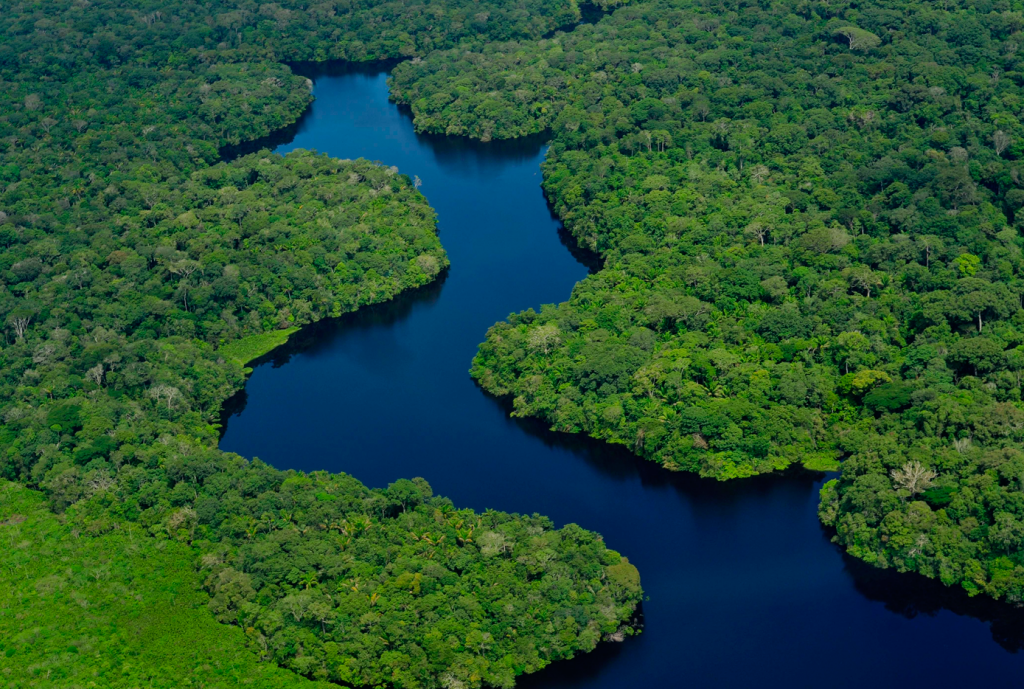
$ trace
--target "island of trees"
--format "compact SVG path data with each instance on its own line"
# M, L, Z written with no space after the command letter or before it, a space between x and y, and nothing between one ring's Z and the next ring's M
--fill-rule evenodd
M448 265L429 206L409 178L385 164L339 160L299 150L284 157L263 152L221 161L222 147L255 139L295 121L311 100L309 80L293 75L282 60L399 58L492 40L535 39L579 19L576 2L305 3L45 0L6 4L0 19L0 316L0 528L7 551L0 573L0 647L6 682L121 686L233 686L260 678L261 686L297 686L305 677L360 686L432 687L511 686L517 676L591 649L605 636L626 634L641 593L637 569L594 534L572 525L556 530L547 518L458 509L418 478L371 490L346 475L282 471L217 450L220 407L246 380L246 364L280 343L297 327L383 301L433 281Z
M566 303L518 314L490 329L471 370L487 391L512 397L516 414L542 417L555 428L617 443L666 467L726 480L798 466L842 471L822 490L821 517L851 554L877 565L916 572L1018 604L1024 597L1024 409L1021 398L1024 349L1021 212L1024 201L1024 54L1024 18L1019 3L986 0L937 4L890 0L852 3L653 0L630 4L596 24L537 40L492 41L475 51L442 51L395 68L392 92L413 109L419 128L492 140L550 129L553 143L544 166L544 187L558 215L581 244L601 253L605 268L578 285Z

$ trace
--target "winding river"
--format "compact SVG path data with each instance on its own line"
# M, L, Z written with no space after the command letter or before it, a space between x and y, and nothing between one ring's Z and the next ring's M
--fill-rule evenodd
M817 492L824 476L805 472L722 484L671 473L588 439L548 432L542 424L509 418L507 406L483 393L466 374L470 361L487 328L512 312L566 299L575 283L596 267L592 256L576 250L548 209L539 186L544 138L485 144L415 134L410 116L388 101L384 66L338 68L314 74L316 102L297 125L277 138L278 152L307 147L339 157L378 160L423 179L422 190L438 213L441 238L453 265L440 282L391 303L306 329L255 369L244 391L232 401L221 447L283 468L343 470L376 487L403 477L422 476L458 505L548 515L559 525L572 522L597 531L639 567L649 599L644 606L644 633L621 644L602 644L595 652L522 679L520 687L586 687L757 686L814 687L1016 685L1024 670L1024 616L1004 606L966 596L916 576L875 571L843 555L816 520Z

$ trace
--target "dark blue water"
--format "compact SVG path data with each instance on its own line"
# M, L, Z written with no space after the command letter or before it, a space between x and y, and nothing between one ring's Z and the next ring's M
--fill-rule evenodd
M414 134L410 118L387 100L386 73L372 68L318 75L315 104L278 151L309 147L342 158L364 157L385 162L423 180L422 190L438 213L441 237L453 264L444 281L395 302L308 329L256 370L235 406L220 447L285 468L343 470L376 487L403 477L422 476L458 505L548 515L558 524L573 522L597 531L640 568L649 601L644 604L644 634L523 679L521 686L601 688L691 686L971 686L983 682L1017 682L1024 670L1024 621L1008 607L966 597L920 577L879 572L843 556L817 522L815 509L822 476L804 473L721 484L669 473L614 449L576 437L548 433L540 423L510 419L505 406L476 388L466 370L488 327L512 312L566 299L575 283L588 273L588 256L573 250L547 208L539 184L544 139L485 145Z

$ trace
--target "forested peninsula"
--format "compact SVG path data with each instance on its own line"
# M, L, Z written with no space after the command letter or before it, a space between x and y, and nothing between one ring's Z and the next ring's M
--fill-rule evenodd
M631 4L597 23L537 41L492 42L475 51L442 51L395 68L392 92L413 109L419 128L491 140L550 129L553 141L544 169L544 187L558 215L581 244L602 253L605 268L578 285L568 302L514 315L490 330L471 371L485 389L514 399L515 414L541 416L555 428L618 443L668 468L729 480L794 466L842 470L822 491L821 517L851 554L880 566L917 572L1018 604L1024 596L1024 409L1020 400L1024 360L1024 290L1020 210L1024 204L1024 60L1024 16L1020 2L983 0L937 4L901 1L733 3L654 0Z
M512 686L516 676L591 649L607 634L625 633L641 594L637 569L594 534L572 525L557 529L544 517L458 509L418 478L371 490L347 475L284 471L217 450L221 405L244 384L248 363L283 342L294 328L386 300L432 281L448 266L431 210L412 180L384 162L344 161L301 150L282 157L264 151L225 162L221 147L257 139L295 121L311 101L311 83L281 64L285 61L413 57L444 47L482 48L486 41L535 40L580 19L576 2L300 2L53 1L8 3L0 17L0 317L0 529L6 549L0 567L0 666L7 682L127 686L231 686L257 680L264 686L300 686L306 677L357 686L437 687Z

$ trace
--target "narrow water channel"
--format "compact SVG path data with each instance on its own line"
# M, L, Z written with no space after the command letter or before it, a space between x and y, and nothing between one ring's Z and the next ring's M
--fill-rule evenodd
M524 678L519 686L553 688L756 686L815 687L1017 685L1024 669L1024 619L1006 606L971 599L916 576L878 572L846 557L831 543L814 515L822 475L802 473L722 484L674 474L587 439L550 433L540 423L510 419L504 405L477 389L466 371L487 328L513 311L564 300L594 262L573 248L548 210L539 185L544 138L489 144L415 135L410 117L388 101L383 67L352 67L314 75L316 101L301 122L279 140L279 152L308 147L338 157L376 159L422 179L422 191L438 213L441 238L453 265L443 281L397 301L307 329L255 370L244 392L233 401L221 447L287 469L344 471L375 487L402 477L422 476L458 505L548 515L559 525L572 522L597 531L640 568L646 593L644 634Z

